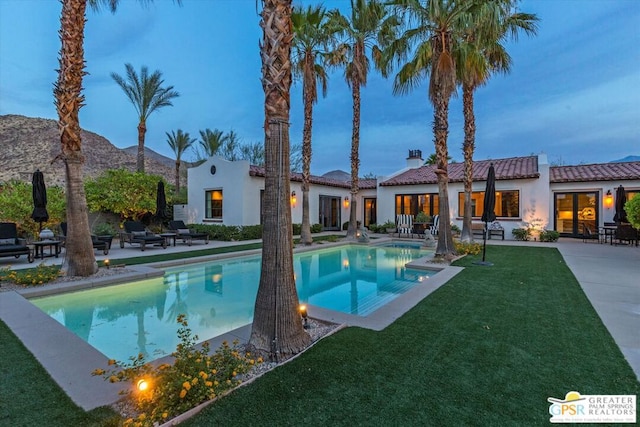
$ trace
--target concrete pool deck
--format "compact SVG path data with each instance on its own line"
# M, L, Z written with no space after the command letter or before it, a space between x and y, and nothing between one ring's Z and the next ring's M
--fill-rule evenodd
M549 246L558 248L600 317L636 374L640 379L640 260L640 250L635 247L602 245L595 243L583 243L579 240L562 240L557 243L546 244L537 242L489 241L489 244L523 245L528 244ZM110 383L90 374L95 368L107 368L107 358L56 321L30 303L21 293L37 292L29 290L18 292L0 292L0 317L18 337L75 403L86 410L113 403L121 397L118 393L123 385ZM338 313L311 306L308 311L311 317L352 326L359 326L377 330L383 329L460 271L459 267L448 267L428 280L429 285L417 288L397 298L386 306L366 317ZM98 260L106 258L112 259L197 250L220 246L229 246L229 242L212 242L207 246L200 244L171 246L165 251L160 248L143 251L129 248L121 249L115 244L109 256L95 255ZM250 324L211 341L212 348L216 348L224 340L247 342L250 334ZM163 274L150 266L126 267L135 271L125 277L126 281ZM84 286L89 287L107 285L97 279L90 279ZM173 265L196 260L190 259L161 264L159 266ZM12 269L25 264L24 268L39 265L19 261ZM62 258L47 258L46 263L60 263ZM81 282L72 282L74 287L83 286ZM196 261L213 258L209 255ZM233 242L237 245L251 242Z

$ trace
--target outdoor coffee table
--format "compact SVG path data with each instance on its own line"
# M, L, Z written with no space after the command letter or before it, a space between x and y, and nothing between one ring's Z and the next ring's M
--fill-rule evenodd
M171 240L173 241L173 245L175 248L176 244L176 233L161 233L160 236L164 238L167 243L168 246L170 246L170 242Z
M48 257L52 257L54 256L57 258L61 251L60 245L61 241L59 240L43 240L41 241L36 241L32 243L34 247L34 258L37 258L39 254L41 259L44 259L45 255L44 254L44 248L47 247L49 248L49 253Z

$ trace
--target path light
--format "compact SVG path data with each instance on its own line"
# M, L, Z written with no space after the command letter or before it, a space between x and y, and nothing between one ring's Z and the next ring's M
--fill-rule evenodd
M308 324L308 319L307 306L303 304L302 303L299 307L299 311L304 323L303 325L304 329L308 329L309 325Z
M105 259L103 262L103 264L108 270L110 267L110 263L109 259Z
M607 192L604 199L604 204L607 209L610 209L613 205L613 197L611 191L612 190L607 190Z
M137 383L137 389L140 391L146 391L149 387L149 383L144 379L140 379Z

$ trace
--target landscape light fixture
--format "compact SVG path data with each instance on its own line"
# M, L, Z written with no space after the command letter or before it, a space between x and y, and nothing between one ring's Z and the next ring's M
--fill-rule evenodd
M303 320L303 325L304 329L309 329L308 320L307 306L303 304L302 303L299 307L299 311L301 316Z
M149 383L144 379L140 379L137 383L137 389L142 392L143 391L147 390L149 387Z
M105 259L103 262L103 264L108 270L110 267L110 263L109 259Z
M350 204L349 198L347 195L344 200L344 207L347 208L348 208Z
M295 191L292 191L291 194L291 206L294 207L296 206L296 200L297 202L296 193Z

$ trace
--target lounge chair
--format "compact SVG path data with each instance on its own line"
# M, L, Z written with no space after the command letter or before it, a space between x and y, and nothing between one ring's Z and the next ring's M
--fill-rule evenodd
M34 260L34 252L26 245L26 241L17 237L17 228L15 223L4 223L4 222L0 224L0 257L13 256L18 259L22 255L27 255L28 262L32 263Z
M97 236L91 234L92 244L93 248L103 251L103 255L108 255L110 247L109 243L105 241L100 240ZM60 228L63 234L57 238L62 241L62 246L64 246L66 241L67 227L67 223L65 222L60 223Z
M193 240L204 240L207 245L209 241L208 233L199 233L192 230L187 227L183 221L179 220L174 220L169 222L169 227L172 231L176 233L176 238L181 239L189 245L187 246L191 246Z
M406 234L413 238L413 215L400 214L396 216L396 221L398 237L401 237L402 234Z
M140 245L141 251L144 251L147 245L158 245L166 249L167 245L166 239L147 230L144 224L138 221L125 221L123 225L124 227L124 231L120 233L120 247L124 249L125 242L131 244L131 245L136 244Z
M439 232L439 215L435 215L433 218L433 226L432 224L429 228L430 233L435 236L437 236Z

